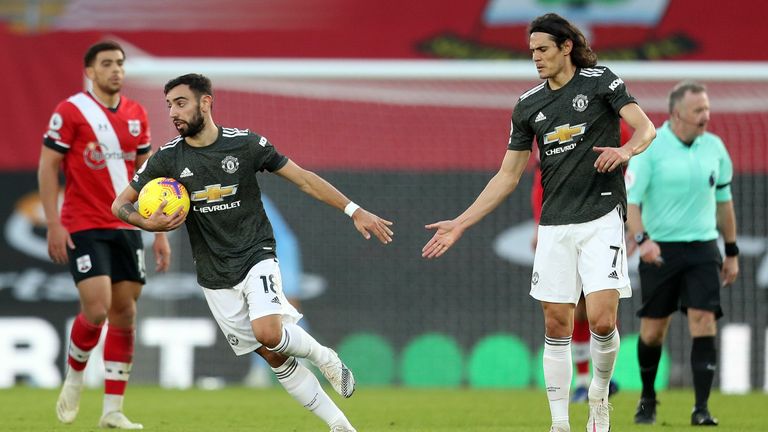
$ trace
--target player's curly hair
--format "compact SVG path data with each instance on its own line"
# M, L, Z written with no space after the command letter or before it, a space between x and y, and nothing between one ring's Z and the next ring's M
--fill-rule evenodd
M572 63L579 68L592 67L597 64L597 55L592 50L582 32L570 22L558 15L553 13L549 13L538 17L531 22L528 31L529 35L535 32L545 33L549 34L558 47L562 48L566 40L572 40L573 46L570 56Z
M199 101L201 96L206 95L213 96L212 83L210 79L202 74L191 73L177 77L167 82L164 87L164 94L167 95L170 90L180 85L187 85Z

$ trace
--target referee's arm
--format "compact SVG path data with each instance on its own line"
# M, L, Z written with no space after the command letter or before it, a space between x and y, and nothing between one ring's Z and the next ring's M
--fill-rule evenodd
M735 212L732 200L717 203L717 226L724 239L726 246L726 255L724 259L721 274L721 279L724 287L731 284L736 280L739 272L738 253L738 247L735 252L730 249L736 245L736 223Z

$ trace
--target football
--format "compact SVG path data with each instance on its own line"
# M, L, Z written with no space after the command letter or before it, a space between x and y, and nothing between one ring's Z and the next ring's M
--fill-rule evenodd
M187 214L190 207L190 201L188 193L185 187L176 180L172 178L160 177L149 181L141 190L138 197L138 211L143 217L148 218L155 212L163 201L168 201L164 210L165 215L172 215L181 207Z

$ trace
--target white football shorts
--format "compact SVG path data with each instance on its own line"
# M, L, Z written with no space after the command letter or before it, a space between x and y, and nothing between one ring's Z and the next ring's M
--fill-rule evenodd
M259 262L251 268L245 279L230 289L210 289L201 287L210 309L214 317L232 349L238 356L250 353L262 346L255 338L251 325L251 321L264 316L277 314L282 316L283 322L296 323L303 317L287 300L283 293L281 276L278 261L271 258Z
M585 296L596 291L611 289L617 290L622 298L629 298L632 294L629 280L624 231L624 225L621 208L617 206L614 210L595 220L578 224L539 226L538 239L535 255L530 295L537 300L554 303L577 303L583 290Z

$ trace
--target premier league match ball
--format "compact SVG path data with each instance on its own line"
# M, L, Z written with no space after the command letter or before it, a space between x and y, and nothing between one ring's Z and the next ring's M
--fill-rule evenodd
M188 193L185 187L176 180L172 178L160 177L150 181L141 189L138 199L138 211L143 217L147 218L156 211L163 201L168 201L163 211L167 215L173 215L181 206L186 214L189 210L190 206L190 201Z

